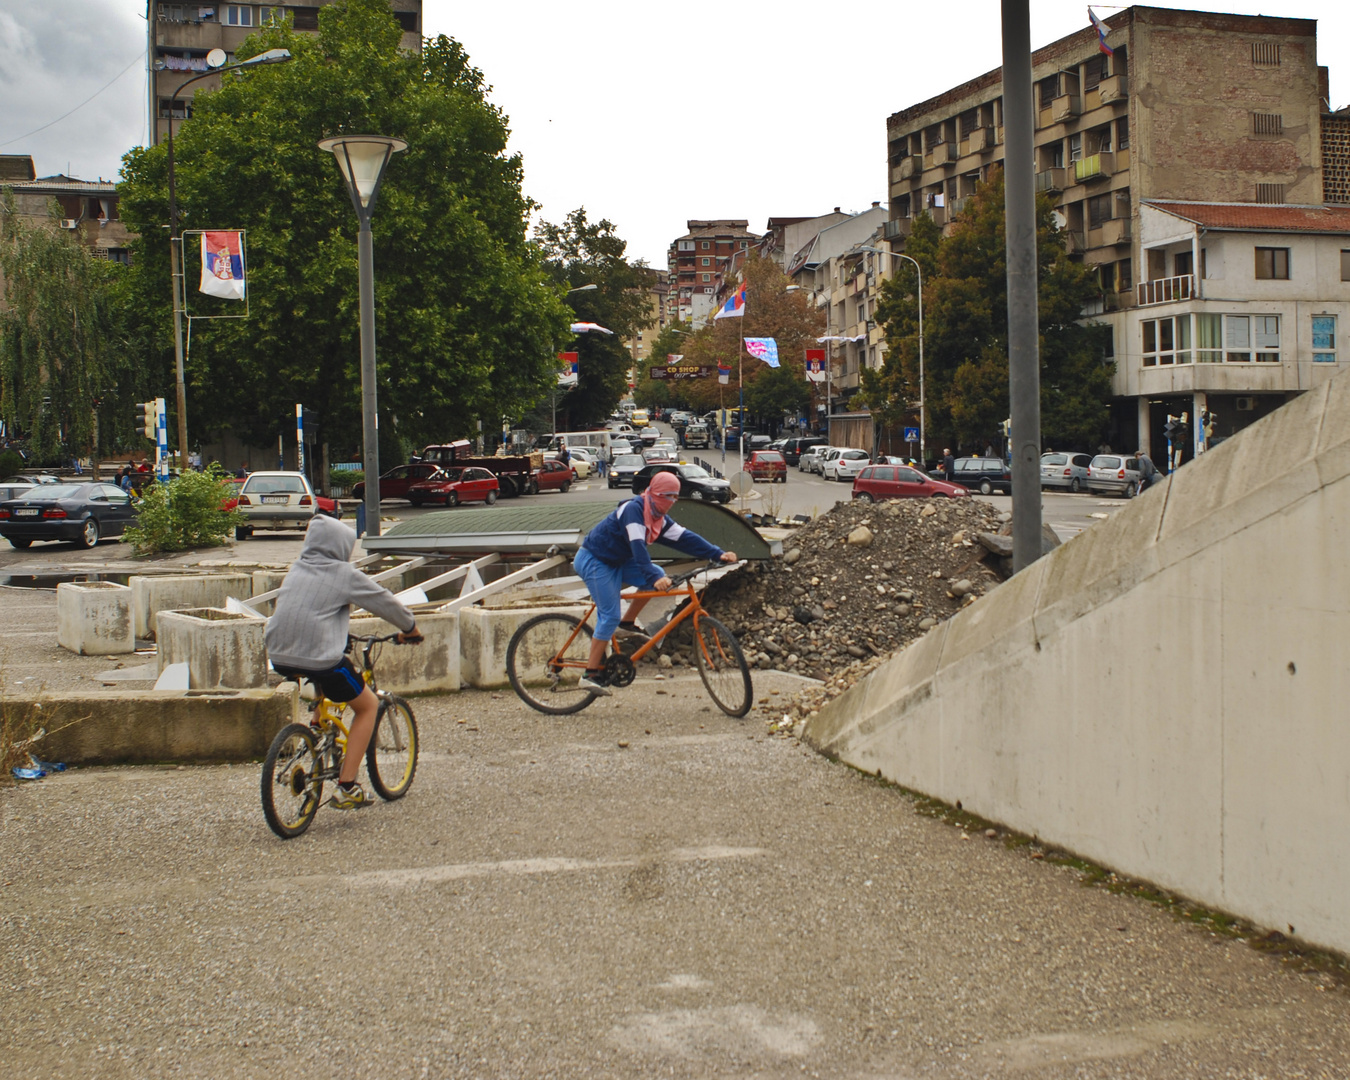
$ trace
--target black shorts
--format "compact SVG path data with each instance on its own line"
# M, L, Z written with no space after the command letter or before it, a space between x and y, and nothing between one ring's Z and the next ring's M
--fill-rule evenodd
M338 664L326 670L307 670L277 665L273 665L275 670L284 677L311 680L327 699L336 702L349 702L360 696L365 687L365 682L350 658L344 656Z

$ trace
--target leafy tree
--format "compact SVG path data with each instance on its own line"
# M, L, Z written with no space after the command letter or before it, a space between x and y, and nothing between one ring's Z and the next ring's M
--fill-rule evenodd
M652 342L649 356L638 364L636 375L636 388L633 395L637 406L649 409L658 405L664 408L686 408L691 404L686 391L691 383L690 379L672 382L649 378L652 366L666 366L670 355L684 355L691 336L688 324L677 323L662 328ZM693 362L686 356L682 364Z
M183 228L247 228L250 318L194 324L188 376L192 431L232 431L256 443L274 438L299 400L319 411L324 436L342 452L361 444L357 218L332 158L316 148L320 138L344 132L374 132L407 138L408 150L391 160L373 221L381 434L411 445L468 435L547 398L570 315L526 234L530 203L521 192L521 160L506 154L507 120L486 98L488 87L459 44L443 36L426 41L421 56L399 53L400 29L385 0L340 0L320 8L318 37L294 33L290 24L262 29L236 49L241 60L274 46L291 50L291 62L228 75L219 91L196 95L193 116L175 139L178 204ZM170 290L168 284L166 147L132 150L124 160L121 212L140 232L133 269L134 301L152 354L171 357ZM189 292L193 313L239 315L239 305ZM191 239L183 245L188 266L196 264Z
M627 393L627 376L633 360L623 342L654 323L648 308L648 276L642 263L629 264L624 258L627 243L615 234L613 224L606 219L591 223L583 207L569 213L561 226L541 221L534 236L548 270L560 288L572 291L566 296L578 322L594 322L614 332L611 336L596 332L579 334L565 350L578 352L578 377L576 386L558 393L557 411L567 419L558 421L564 430L582 430L601 425ZM591 284L596 289L580 289Z
M923 267L926 426L929 445L977 445L992 436L1009 413L1004 188L1002 170L996 170L961 211L948 238L927 214L916 219L904 251ZM1103 328L1079 322L1084 306L1098 291L1088 268L1068 258L1063 231L1056 225L1052 200L1043 195L1037 199L1037 237L1042 437L1047 444L1088 446L1098 442L1107 424L1112 367L1102 361ZM918 333L916 276L908 263L883 284L878 316L885 326L889 352L883 369L862 373L867 400L885 403L884 419L917 418L910 408L918 400Z
M17 213L12 191L7 189L0 207L0 271L5 281L5 308L0 311L0 411L9 425L29 439L30 451L37 460L52 461L74 454L99 453L94 445L95 415L101 398L108 397L110 413L119 376L124 375L124 355L118 348L117 264L92 259L74 234L58 227L61 210L53 201L50 224L29 224Z

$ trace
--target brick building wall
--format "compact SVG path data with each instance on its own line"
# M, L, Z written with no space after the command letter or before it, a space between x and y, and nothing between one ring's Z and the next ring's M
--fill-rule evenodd
M1326 203L1350 204L1350 111L1343 111L1333 115L1325 115L1321 118L1322 136L1323 198Z

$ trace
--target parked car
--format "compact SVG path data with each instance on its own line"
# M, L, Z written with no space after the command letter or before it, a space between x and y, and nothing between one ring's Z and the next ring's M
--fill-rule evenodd
M317 510L315 496L307 478L300 472L272 471L260 471L249 474L240 489L237 510L245 516L246 524L235 527L236 540L248 539L255 530L294 531L305 531Z
M573 480L584 479L591 475L596 469L591 458L587 456L585 451L580 452L576 449L568 448L569 459L567 466L573 473ZM545 461L557 461L561 464L558 453L546 453Z
M1087 485L1088 491L1122 495L1126 498L1133 498L1140 489L1142 478L1137 459L1123 455L1099 454L1090 461Z
M789 466L800 466L800 458L805 451L813 447L824 445L826 441L822 438L813 436L789 437L785 442L783 448L784 457Z
M818 473L820 469L820 463L824 456L832 447L825 443L821 443L807 448L800 453L797 465L799 471L809 473Z
M129 495L114 485L107 483L41 484L0 505L0 533L15 549L27 549L34 541L57 540L75 541L85 548L93 548L101 538L118 536L137 520L137 511Z
M745 468L753 479L787 483L787 465L782 454L777 451L764 449L757 450L750 454L746 462Z
M397 467L381 474L379 484L380 499L407 498L408 490L415 484L432 476L437 470L437 466L430 462L420 462ZM352 491L352 497L358 500L365 500L365 482L357 482Z
M855 448L844 448L828 454L822 462L822 475L826 480L841 481L851 481L865 467L872 462L867 451Z
M22 494L38 485L27 483L22 483L5 481L0 483L0 502L8 501L17 498Z
M643 468L646 463L640 454L620 454L615 457L611 465L608 480L608 487L612 489L622 486L631 486L635 474Z
M16 474L0 480L0 484L8 485L25 484L32 486L61 483L61 479L55 475L47 474Z
M981 457L955 458L952 477L937 477L957 483L967 488L979 490L981 494L988 495L996 491L1010 495L1012 486L1011 471L1002 459Z
M772 441L769 436L760 434L751 434L747 437L746 444L747 451L763 450L772 448Z
M543 491L552 491L567 492L577 477L572 466L555 459L544 460L543 465L534 472L530 487L530 495Z
M684 428L683 437L683 443L686 448L699 448L706 449L711 446L711 432L706 424L696 421L692 421Z
M1041 488L1064 488L1076 493L1086 487L1091 459L1090 455L1079 453L1046 452L1041 456Z
M715 478L700 466L688 464L668 463L651 463L634 475L632 483L634 494L641 494L649 485L652 477L658 472L670 472L680 479L680 498L728 503L732 497L729 481Z
M246 479L229 477L224 479L228 492L227 496L221 500L221 510L234 510L238 508L240 494ZM314 497L317 511L339 520L342 518L343 513L337 500L315 493Z
M464 468L450 467L441 469L437 474L412 486L409 490L408 497L415 507L427 502L438 501L449 507L472 501L482 501L490 505L497 501L499 489L498 478L486 469L474 466Z
M873 464L863 468L853 480L852 498L867 502L891 498L958 497L969 497L969 491L962 486L924 476L918 469L903 465L879 465Z

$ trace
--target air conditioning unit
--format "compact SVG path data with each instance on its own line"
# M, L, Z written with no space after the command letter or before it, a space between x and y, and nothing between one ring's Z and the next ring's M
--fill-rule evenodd
M1240 396L1235 399L1235 407L1237 411L1252 411L1254 407L1254 399L1249 396Z
M77 219L61 219L61 228L69 230L75 229L79 223Z

